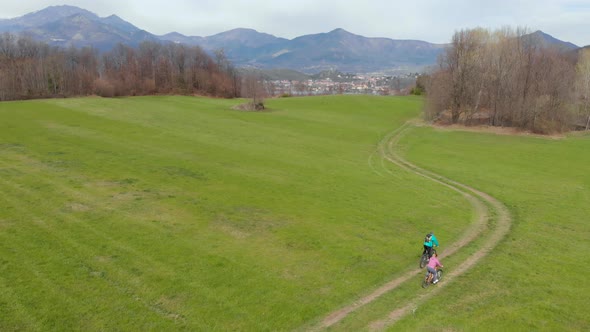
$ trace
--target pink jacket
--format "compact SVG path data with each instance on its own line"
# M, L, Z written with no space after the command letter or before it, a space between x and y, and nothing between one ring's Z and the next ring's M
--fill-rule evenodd
M427 266L435 269L435 268L439 266L442 267L442 265L438 259L434 256L432 256L429 261L427 265Z

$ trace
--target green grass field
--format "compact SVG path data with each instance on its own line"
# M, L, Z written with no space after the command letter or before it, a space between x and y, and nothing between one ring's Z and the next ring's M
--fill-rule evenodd
M230 108L241 101L185 97L149 97L116 99L86 98L0 103L0 330L218 330L269 331L303 329L416 266L424 233L435 230L444 247L459 239L475 218L472 207L460 194L385 161L376 152L380 141L407 121L420 116L422 99L406 97L335 96L268 100L269 112L238 112ZM494 195L510 208L514 219L509 237L470 272L456 280L391 329L423 330L438 322L436 328L452 330L498 329L543 330L584 330L589 326L582 295L588 291L583 260L590 251L588 242L590 136L557 140L442 131L415 127L400 142L401 153L411 162ZM392 310L401 298L424 292L417 279L364 308L333 329L355 329ZM449 258L449 265L463 256Z
M462 330L526 330L581 331L590 329L590 319L586 311L590 289L586 259L590 252L590 179L590 135L572 136L562 139L454 132L420 127L406 136L400 145L408 159L425 168L480 189L503 201L510 209L514 219L510 235L476 268L427 305L413 317L408 316L396 328L421 330L431 326L427 321L437 321L439 329Z

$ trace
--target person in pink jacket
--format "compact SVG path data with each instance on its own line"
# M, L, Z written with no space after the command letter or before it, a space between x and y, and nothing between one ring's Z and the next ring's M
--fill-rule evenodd
M437 267L444 267L440 262L438 259L438 253L437 255L436 251L430 259L426 267L427 267L427 276L429 274L428 273L432 273L434 279L432 283L435 284L438 282L438 276L436 270Z

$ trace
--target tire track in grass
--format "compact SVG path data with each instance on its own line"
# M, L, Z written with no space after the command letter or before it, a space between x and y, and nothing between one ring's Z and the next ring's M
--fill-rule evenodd
M484 205L486 204L490 206L496 214L495 222L495 226L490 235L481 247L476 252L472 254L449 273L445 274L445 282L440 284L432 292L424 293L414 300L409 303L394 310L388 314L386 318L370 323L368 327L372 330L382 330L392 325L419 305L423 301L439 293L442 289L456 278L469 270L485 257L509 232L512 220L508 208L498 200L488 194L466 185L421 168L407 161L398 155L395 148L408 127L388 141L387 153L383 156L393 163L414 173L439 183L456 188L456 190L472 196ZM441 256L447 256L455 252L471 241L464 243L460 240L459 243L454 244L452 249L448 251L444 251ZM479 214L482 212L475 210Z
M317 330L327 328L337 323L354 311L373 301L377 298L390 291L421 273L423 271L412 269L382 286L377 289L368 295L341 309L330 314L317 326L311 330ZM484 204L471 195L439 181L442 184L453 190L458 192L478 211L476 219L471 226L457 243L450 246L447 252L441 253L442 257L447 256L455 252L458 248L467 244L477 237L479 234L485 230L488 215L487 208ZM391 170L387 168L383 161L384 160L391 162L387 156L391 140L399 135L407 128L407 123L401 127L386 135L379 143L375 153L372 155L380 155L382 160L382 166L388 175L397 177L398 175ZM405 167L400 168L405 169Z
M373 159L377 156L381 156L381 151L382 151L381 147L382 143L385 139L390 137L402 130L405 127L401 126L400 127L391 132L387 133L383 138L382 137L373 152L369 155L368 160L368 164L371 170L376 174L382 177L386 176L377 170ZM385 171L391 175L397 176L388 169L385 165L384 158L379 158L380 165Z
M428 293L423 293L413 300L395 309L384 318L369 324L368 328L372 330L382 330L392 325L402 317L418 306L422 302L440 292L443 287L475 265L493 249L508 233L511 223L511 217L507 208L499 201L487 194L468 186L423 169L407 161L397 154L396 147L400 139L411 126L408 122L401 127L386 135L378 145L378 153L383 158L405 170L440 184L461 194L473 206L476 216L475 220L459 240L440 253L441 258L452 255L465 246L472 242L487 229L490 212L488 206L492 208L496 214L496 224L491 234L480 249L471 255L456 268L445 275L445 282L440 284L432 291ZM320 323L310 330L320 330L328 328L341 321L351 313L391 291L417 275L422 274L422 270L411 270L394 279L351 304L327 315Z

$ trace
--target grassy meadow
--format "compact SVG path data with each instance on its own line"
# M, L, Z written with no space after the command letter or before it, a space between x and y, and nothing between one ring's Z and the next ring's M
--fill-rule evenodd
M440 330L523 330L582 331L590 329L590 319L586 311L590 286L587 279L589 269L584 258L590 255L590 189L590 135L572 135L559 139L529 136L514 136L452 131L428 128L416 128L402 139L400 146L406 158L425 168L484 191L499 199L510 209L513 219L510 235L475 268L421 308L412 316L408 316L391 329L421 330L430 327L433 320Z
M318 319L416 265L423 234L435 227L443 243L454 241L471 222L472 212L459 194L398 170L375 155L378 141L407 120L419 116L422 99L343 96L268 100L269 112L237 112L230 108L241 101L186 97L97 98L61 99L0 103L0 330L292 330Z
M308 329L331 312L348 304L417 266L423 235L433 229L444 248L459 239L475 219L472 205L459 193L399 168L378 155L379 143L409 120L419 118L423 99L411 97L329 96L267 100L268 112L239 112L230 108L243 101L187 97L159 97L59 99L0 103L0 330L124 330L283 331ZM584 257L590 253L588 220L590 213L590 136L572 136L562 139L499 135L412 127L399 141L400 154L417 165L491 194L509 207L513 220L509 236L475 267L442 288L440 292L389 329L394 330L588 330L585 293L590 291ZM436 288L422 289L418 277L348 316L332 330L366 330L369 323L385 316L403 302ZM476 243L443 261L449 271L475 249Z
M558 139L528 135L512 136L417 126L405 132L397 147L404 157L423 168L491 194L507 206L512 216L512 224L508 236L473 268L454 280L443 280L446 286L437 293L435 288L420 290L417 283L405 284L352 314L332 329L345 331L364 330L373 323L384 319L395 309L425 293L434 293L417 303L408 314L386 329L390 331L423 331L427 330L448 331L587 331L590 327L590 319L584 310L588 302L586 294L590 291L590 287L586 280L588 272L584 258L590 254L590 246L586 240L590 234L589 220L590 212L590 153L590 135L577 134ZM443 260L446 272L452 272L482 241L477 240L456 254ZM492 225L495 217L492 212Z

